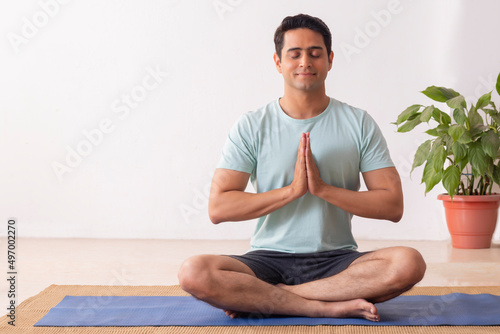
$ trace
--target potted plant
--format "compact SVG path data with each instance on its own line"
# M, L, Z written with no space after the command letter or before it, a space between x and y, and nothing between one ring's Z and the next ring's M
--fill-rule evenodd
M424 132L433 137L418 146L413 162L412 171L417 167L424 165L422 180L426 187L426 194L440 182L449 194L441 194L437 198L443 200L448 228L452 237L452 246L458 248L489 248L496 224L500 195L491 192L494 183L500 185L500 132L500 113L491 97L492 91L483 95L475 103L468 106L464 97L453 89L431 86L421 92L436 102L445 103L451 110L451 116L434 105L426 106L416 104L409 107L399 115L396 122L398 132L409 132L421 123L428 123L429 129ZM496 91L500 96L500 73L496 85Z

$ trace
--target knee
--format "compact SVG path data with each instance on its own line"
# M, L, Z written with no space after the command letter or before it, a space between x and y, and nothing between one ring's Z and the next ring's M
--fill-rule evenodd
M392 272L394 273L391 283L402 290L407 290L422 280L426 270L426 264L421 254L415 249L407 247L398 247L397 251L394 255L393 260L393 268Z
M182 289L198 298L203 298L203 296L210 292L209 281L210 283L210 269L209 262L203 254L186 259L181 266L178 273L178 277L179 283Z

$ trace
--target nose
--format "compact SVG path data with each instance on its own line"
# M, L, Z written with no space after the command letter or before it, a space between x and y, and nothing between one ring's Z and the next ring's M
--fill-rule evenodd
M300 66L306 68L310 67L311 65L311 57L306 53L305 55L304 53L300 59Z

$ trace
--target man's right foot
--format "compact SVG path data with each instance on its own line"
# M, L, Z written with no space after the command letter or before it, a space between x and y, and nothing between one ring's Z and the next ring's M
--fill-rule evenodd
M324 303L324 312L320 315L324 317L343 318L363 318L372 321L380 321L380 317L376 308L375 305L363 299L355 299L355 300L335 302L321 302Z

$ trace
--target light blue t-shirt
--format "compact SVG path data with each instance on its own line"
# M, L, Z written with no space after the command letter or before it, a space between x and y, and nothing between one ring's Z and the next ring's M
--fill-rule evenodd
M323 181L331 185L355 191L360 189L360 173L382 168L394 166L389 154L385 140L377 124L366 112L331 98L328 107L318 116L308 119L293 119L281 109L278 99L255 111L244 114L230 131L222 153L222 157L217 167L249 173L251 182L258 193L265 192L292 184L301 133L310 132L311 150ZM269 214L259 218L251 242L252 250L272 250L291 253L309 253L340 249L356 249L357 245L351 232L351 214L307 192L304 196Z

